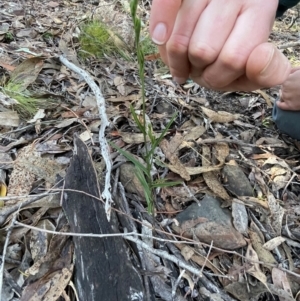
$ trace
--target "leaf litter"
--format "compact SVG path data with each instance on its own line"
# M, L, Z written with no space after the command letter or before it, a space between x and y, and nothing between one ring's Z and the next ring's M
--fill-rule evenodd
M147 279L156 287L155 294L165 300L171 300L171 293L179 300L201 300L208 297L212 300L262 300L277 295L280 300L298 300L300 289L299 243L300 233L299 144L288 137L278 133L270 118L272 104L278 95L279 87L248 93L222 93L206 90L191 82L181 86L176 85L155 51L146 57L146 112L155 136L159 137L175 111L179 114L156 150L153 169L153 177L185 183L156 189L155 216L148 216L141 184L136 177L133 165L112 148L110 155L114 165L111 183L116 190L118 177L125 188L124 201L130 212L138 211L156 230L151 233L172 240L176 236L177 243L166 243L165 250L186 262L202 268L203 278L197 278L186 271L176 287L176 279L182 271L176 264L148 252ZM104 182L103 166L98 133L101 122L94 95L84 80L57 59L62 53L77 66L89 72L105 96L107 113L110 123L105 134L115 144L131 152L137 159L143 162L143 136L139 131L129 108L131 103L136 111L141 109L141 96L137 65L133 53L133 32L127 1L95 1L46 2L35 0L17 3L6 1L0 4L1 17L0 38L0 63L1 207L2 226L1 233L1 250L4 255L4 242L9 239L6 251L1 296L3 300L72 300L73 244L67 237L26 228L26 224L44 230L67 231L67 222L61 218L60 195L67 166L73 155L73 137L76 132L84 140L94 161L95 166L99 166L99 182ZM110 29L112 39L118 47L126 47L126 56L117 56L107 53L101 58L94 55L84 59L80 54L82 50L79 37L86 20L100 20ZM293 40L297 32L286 25L288 18L295 18L295 10L290 10L283 22L277 22L271 38L278 46L285 42L282 38ZM139 4L138 13L143 20L142 39L149 39L148 30L150 2L145 0ZM291 58L299 56L300 48L297 46L284 51ZM221 237L220 215L228 222L227 232ZM163 227L164 234L159 234L158 225L164 218L171 224ZM17 212L17 221L25 225L11 227L10 223ZM229 237L236 239L238 247L229 248ZM139 256L133 248L128 252L138 260ZM37 198L45 192L49 194L32 203L31 198ZM200 214L191 218L188 210ZM300 20L296 18L295 25L299 29ZM229 171L228 167L233 164L238 167ZM191 210L195 204L201 209ZM214 294L217 288L220 292L218 297ZM244 185L238 184L239 177ZM120 226L121 233L126 229Z

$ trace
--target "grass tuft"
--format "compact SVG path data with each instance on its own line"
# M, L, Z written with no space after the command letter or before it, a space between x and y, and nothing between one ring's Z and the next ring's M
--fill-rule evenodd
M79 40L81 48L79 51L80 56L85 59L86 58L93 56L100 58L104 57L104 55L113 56L121 55L122 57L127 59L129 58L126 47L125 43L113 32L104 24L97 20L87 22L81 28L81 33L79 37Z
M43 104L45 104L45 100L43 99L32 97L30 91L26 89L24 90L22 83L18 84L12 82L8 82L8 84L3 87L3 92L7 95L16 100L18 103L15 108L21 117L25 119L28 118L32 117Z

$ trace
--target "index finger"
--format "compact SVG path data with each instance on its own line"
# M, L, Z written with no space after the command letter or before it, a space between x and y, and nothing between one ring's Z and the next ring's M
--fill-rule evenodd
M154 43L158 45L163 45L167 42L171 35L176 18L178 12L180 8L182 1L180 0L153 0L151 11L150 20L150 34Z

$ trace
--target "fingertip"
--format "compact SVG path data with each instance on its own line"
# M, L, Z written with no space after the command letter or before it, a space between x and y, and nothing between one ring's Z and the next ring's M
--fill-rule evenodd
M163 45L166 43L167 39L167 25L164 23L160 22L155 26L153 31L152 34L152 41L157 45Z
M151 11L150 20L150 34L153 42L158 45L164 45L168 40L172 32L178 11L181 5L181 0L153 0Z

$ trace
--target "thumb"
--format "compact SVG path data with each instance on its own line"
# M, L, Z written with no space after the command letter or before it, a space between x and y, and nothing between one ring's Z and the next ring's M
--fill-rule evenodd
M292 74L299 70L300 70L300 66L296 66L298 67L293 67L291 70L290 74Z
M153 0L151 11L150 20L150 34L154 43L158 45L164 45L168 40L171 35L176 18L178 12L181 5L182 0Z
M259 45L253 50L248 59L246 67L246 73L248 78L259 85L265 87L269 87L281 84L286 80L289 75L291 71L291 66L288 60L273 44L269 43L264 43Z

